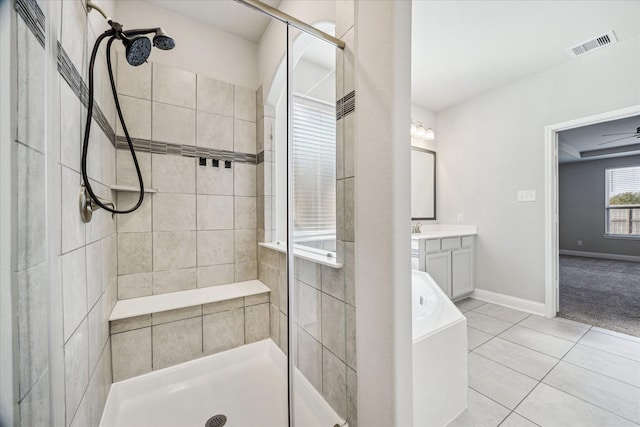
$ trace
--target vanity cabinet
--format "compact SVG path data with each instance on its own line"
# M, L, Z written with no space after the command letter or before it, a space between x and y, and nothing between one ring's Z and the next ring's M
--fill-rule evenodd
M420 270L425 271L430 274L443 291L452 299L457 299L473 291L474 287L474 260L475 236L460 236L437 239L429 239L419 240L418 262Z

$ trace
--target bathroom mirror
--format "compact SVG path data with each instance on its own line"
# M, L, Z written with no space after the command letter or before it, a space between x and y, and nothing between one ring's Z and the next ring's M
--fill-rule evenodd
M436 152L417 147L412 147L411 158L411 212L412 220L435 220L436 197Z

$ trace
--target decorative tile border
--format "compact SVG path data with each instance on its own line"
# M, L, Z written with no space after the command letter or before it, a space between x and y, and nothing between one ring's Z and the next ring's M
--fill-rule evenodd
M257 164L258 155L253 154L213 149L204 147L200 147L161 142L142 139L132 138L134 149L138 152L148 152L154 154L176 155L187 157L199 157L216 159L225 161L226 160L240 163ZM116 136L116 149L128 149L128 144L124 136Z
M265 155L264 151L258 153L257 158L257 164L261 164L264 163Z
M355 91L352 91L340 99L336 103L336 121L339 120L355 111Z
M59 41L57 41L57 70L86 108L88 104L88 86L84 81ZM45 47L46 36L45 32L46 18L42 10L39 6L36 0L14 0L14 8L43 48ZM115 146L115 133L104 114L94 100L93 113L93 118L114 146Z

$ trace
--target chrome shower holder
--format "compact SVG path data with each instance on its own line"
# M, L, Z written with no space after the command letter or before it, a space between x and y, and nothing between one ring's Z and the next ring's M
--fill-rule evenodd
M84 184L82 184L80 189L79 196L79 207L82 221L85 223L89 223L91 221L93 212L97 211L101 208L98 204L94 202ZM103 204L109 206L114 210L116 210L116 203L111 201L100 199ZM112 219L115 219L115 213L112 213Z

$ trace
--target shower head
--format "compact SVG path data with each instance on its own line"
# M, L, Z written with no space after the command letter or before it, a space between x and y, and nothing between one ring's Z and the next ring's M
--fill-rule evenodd
M158 48L162 50L172 50L175 46L175 40L167 35L161 27L156 30L156 34L153 39L153 45Z
M147 36L137 35L130 38L123 37L122 40L126 48L126 58L128 63L133 66L139 66L146 62L151 52L151 42Z

